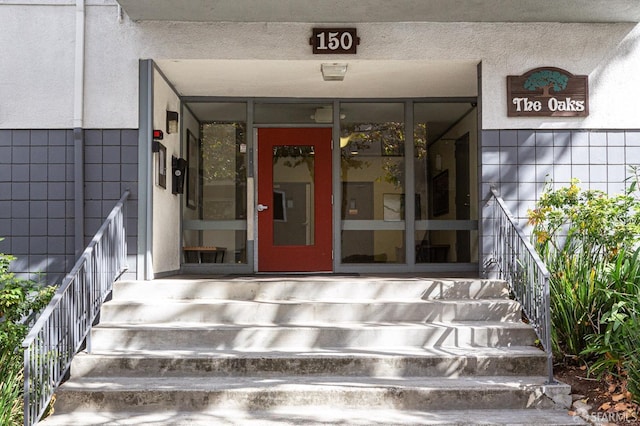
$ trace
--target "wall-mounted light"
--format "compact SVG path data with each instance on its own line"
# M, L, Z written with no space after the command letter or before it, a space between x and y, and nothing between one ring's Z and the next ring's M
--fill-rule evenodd
M179 116L178 112L172 111L166 111L166 131L168 134L172 134L178 133L178 128Z
M333 63L322 63L321 66L321 70L323 77L324 81L343 81L347 71L347 64Z

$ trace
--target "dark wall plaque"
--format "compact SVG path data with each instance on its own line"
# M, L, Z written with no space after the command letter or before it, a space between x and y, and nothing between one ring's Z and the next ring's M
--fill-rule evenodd
M543 67L531 70L520 76L507 76L507 104L509 117L588 117L588 76L576 76L560 68L548 67Z
M357 28L313 28L312 36L309 41L313 48L313 54L356 54L360 40L357 34Z

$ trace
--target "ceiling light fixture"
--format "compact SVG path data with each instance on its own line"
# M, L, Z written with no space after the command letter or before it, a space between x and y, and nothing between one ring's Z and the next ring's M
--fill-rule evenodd
M347 64L331 63L322 63L321 66L321 70L323 77L324 81L343 81L347 71Z

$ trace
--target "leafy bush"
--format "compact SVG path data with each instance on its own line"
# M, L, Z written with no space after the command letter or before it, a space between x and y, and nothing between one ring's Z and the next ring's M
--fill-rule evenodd
M3 348L0 354L0 377L2 377L2 381L0 381L0 424L5 425L18 425L23 423L23 407L22 394L23 390L22 385L23 381L22 368L17 357L9 351Z
M593 373L611 372L628 378L629 390L640 399L640 349L634 346L640 331L640 265L640 202L636 196L637 178L625 193L612 196L596 190L581 190L575 180L570 186L554 190L548 186L533 210L529 212L529 221L533 226L532 238L534 245L549 269L550 273L552 328L552 343L554 355L561 359L569 358L590 363Z
M616 301L608 290L619 291L617 282L609 278L612 263L616 261L620 252L626 252L637 245L640 232L640 204L634 196L636 185L632 184L626 193L609 197L602 191L593 190L581 191L575 180L569 187L552 190L548 187L538 202L535 210L529 212L529 222L534 225L533 232L534 244L551 273L550 283L552 295L553 347L556 355L578 356L586 347L586 335L599 334L602 326L600 322L602 314L611 310Z
M625 348L627 352L624 368L627 374L627 389L632 395L635 402L640 404L640 349L637 344L635 339L640 335L640 324L637 322L640 318L634 318L634 322L630 324L629 330L630 338L624 342Z
M600 319L600 333L587 336L587 347L581 354L595 358L590 370L597 374L608 372L615 373L622 378L627 379L629 389L640 403L640 348L637 344L637 340L640 335L640 273L640 248L631 254L621 251L614 263L610 264L607 273L609 284L603 291L604 297L612 301L610 309L603 313Z
M14 257L0 253L0 376L2 380L0 387L0 425L22 424L23 405L23 355L20 345L27 333L28 329L25 319L43 309L56 291L53 287L45 287L32 281L19 278L9 271L9 266Z

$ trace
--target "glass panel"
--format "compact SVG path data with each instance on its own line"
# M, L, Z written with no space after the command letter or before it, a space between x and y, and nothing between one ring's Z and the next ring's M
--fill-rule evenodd
M414 151L415 155L414 160L414 165L416 200L416 212L415 221L424 220L428 218L427 211L428 201L427 190L427 132L426 123L422 123L416 122L414 130Z
M203 123L210 122L246 122L247 104L243 102L236 102L232 103L224 102L190 102L185 104L192 113Z
M314 170L315 165L314 146L274 146L273 151L273 200L272 204L273 214L273 226L274 246L311 246L315 244Z
M444 263L452 261L452 247L455 247L455 232L449 231L416 231L416 263Z
M185 191L185 207L183 211L183 220L187 227L183 232L183 258L185 263L246 263L246 219L247 215L246 172L246 124L242 121L219 121L201 124L198 132L191 130L191 135L185 141L185 155L188 159L187 174L187 187ZM207 111L220 114L225 111L225 117L234 112L243 116L242 110L247 108L245 104L218 104L194 104L190 106L196 108L203 113Z
M400 231L370 230L360 231L342 230L342 263L405 263L405 258L404 239L405 231Z
M461 263L478 262L478 232L474 230L436 230L426 231L416 231L416 263L448 263L456 262Z
M405 140L404 119L404 105L397 103L341 103L340 145L341 152L342 207L341 211L342 227L342 262L347 263L405 263L403 232L397 225L405 220L404 201L405 174L404 151ZM351 221L368 221L362 230L344 230L345 224ZM391 230L386 230L392 223L395 227ZM404 228L403 222L400 227Z
M185 263L223 263L227 264L232 263L243 264L247 263L246 242L247 238L246 231L202 230L184 230L183 235L185 242L192 241L202 241L202 243L195 245L185 244L183 252L183 259Z
M332 104L322 103L259 103L255 105L254 122L261 124L329 124L333 122L333 111Z
M416 263L443 262L477 262L477 231L469 231L469 221L476 220L478 215L477 178L477 115L475 105L468 103L415 103L414 108L414 144L415 154L414 162L416 194L416 204L416 228ZM438 226L432 222L429 226L426 221L448 221L446 230L437 230Z
M245 137L246 131L244 123L208 123L202 125L202 200L202 220L226 220L245 219L247 213L246 198L246 152Z

